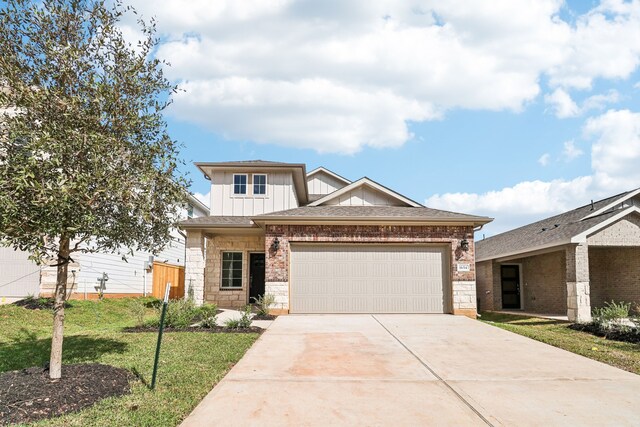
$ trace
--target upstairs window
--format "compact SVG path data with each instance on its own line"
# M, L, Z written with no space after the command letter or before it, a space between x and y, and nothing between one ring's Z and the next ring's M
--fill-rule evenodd
M234 174L233 177L233 194L238 195L246 195L247 193L247 175L245 174Z
M188 205L187 212L188 218L193 218L194 216L194 207L192 205Z
M266 195L267 185L267 175L265 174L254 174L253 177L253 194L256 195Z

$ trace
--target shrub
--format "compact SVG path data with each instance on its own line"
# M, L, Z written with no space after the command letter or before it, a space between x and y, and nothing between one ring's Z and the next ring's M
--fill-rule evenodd
M188 328L194 321L194 320L199 313L199 309L192 300L186 299L181 299L177 300L169 300L165 317L165 327L182 328ZM159 325L159 317L155 322L155 326ZM160 312L162 309L160 306Z
M621 323L624 319L628 319L631 306L631 303L617 302L611 301L610 303L606 301L604 307L593 309L593 322L604 328L610 327L612 323Z
M201 319L200 326L204 328L215 328L217 325L217 314L218 308L216 304L203 304L199 309L199 315Z
M232 319L228 319L225 323L225 327L232 329L248 329L251 325L251 307L252 306L248 305L242 308L241 317L238 319L234 318Z
M131 312L136 321L136 326L140 327L144 325L145 321L144 317L145 317L147 307L146 302L142 299L135 299L131 305Z
M253 298L258 307L257 316L265 316L269 314L269 307L275 303L275 296L270 294L260 295L258 298Z

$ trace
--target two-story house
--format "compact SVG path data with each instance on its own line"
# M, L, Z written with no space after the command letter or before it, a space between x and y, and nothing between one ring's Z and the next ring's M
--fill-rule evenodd
M262 161L230 162L195 163L211 184L210 216L185 220L180 224L187 234L186 287L191 288L198 303L205 301L227 308L239 308L262 294L273 294L276 299L275 313L449 313L476 316L476 297L474 247L474 230L489 222L490 218L430 209L366 177L352 181L321 167L307 173L305 165Z

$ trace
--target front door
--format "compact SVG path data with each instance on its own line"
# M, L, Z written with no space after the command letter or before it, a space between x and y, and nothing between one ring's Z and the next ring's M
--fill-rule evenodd
M520 271L518 265L501 265L502 305L503 309L521 309L520 292Z
M254 303L257 298L265 293L265 253L252 253L250 256L250 279L249 281L250 285L249 290L250 302Z

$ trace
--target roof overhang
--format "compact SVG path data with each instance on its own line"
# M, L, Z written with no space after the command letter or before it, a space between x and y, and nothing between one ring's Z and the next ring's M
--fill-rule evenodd
M621 212L608 218L585 231L576 235L571 238L570 242L578 244L587 242L587 238L591 235L607 227L615 222L632 213L640 214L640 207L632 206L625 209L621 210Z
M292 171L295 191L300 205L306 205L308 202L308 190L306 176L306 165L301 163L284 163L282 164L234 162L195 162L194 164L209 180L213 171L224 171L244 173L256 173L274 171Z
M250 219L260 226L267 225L296 225L397 225L433 225L444 226L448 225L455 226L474 226L483 225L490 222L492 219L483 217L459 219L442 218L436 217L431 218L427 217L356 217L352 216L318 217L311 216L303 217L281 216L257 216Z
M582 218L583 220L591 218L599 215L606 212L611 209L627 200L628 200L640 194L640 188L628 193L612 202Z

